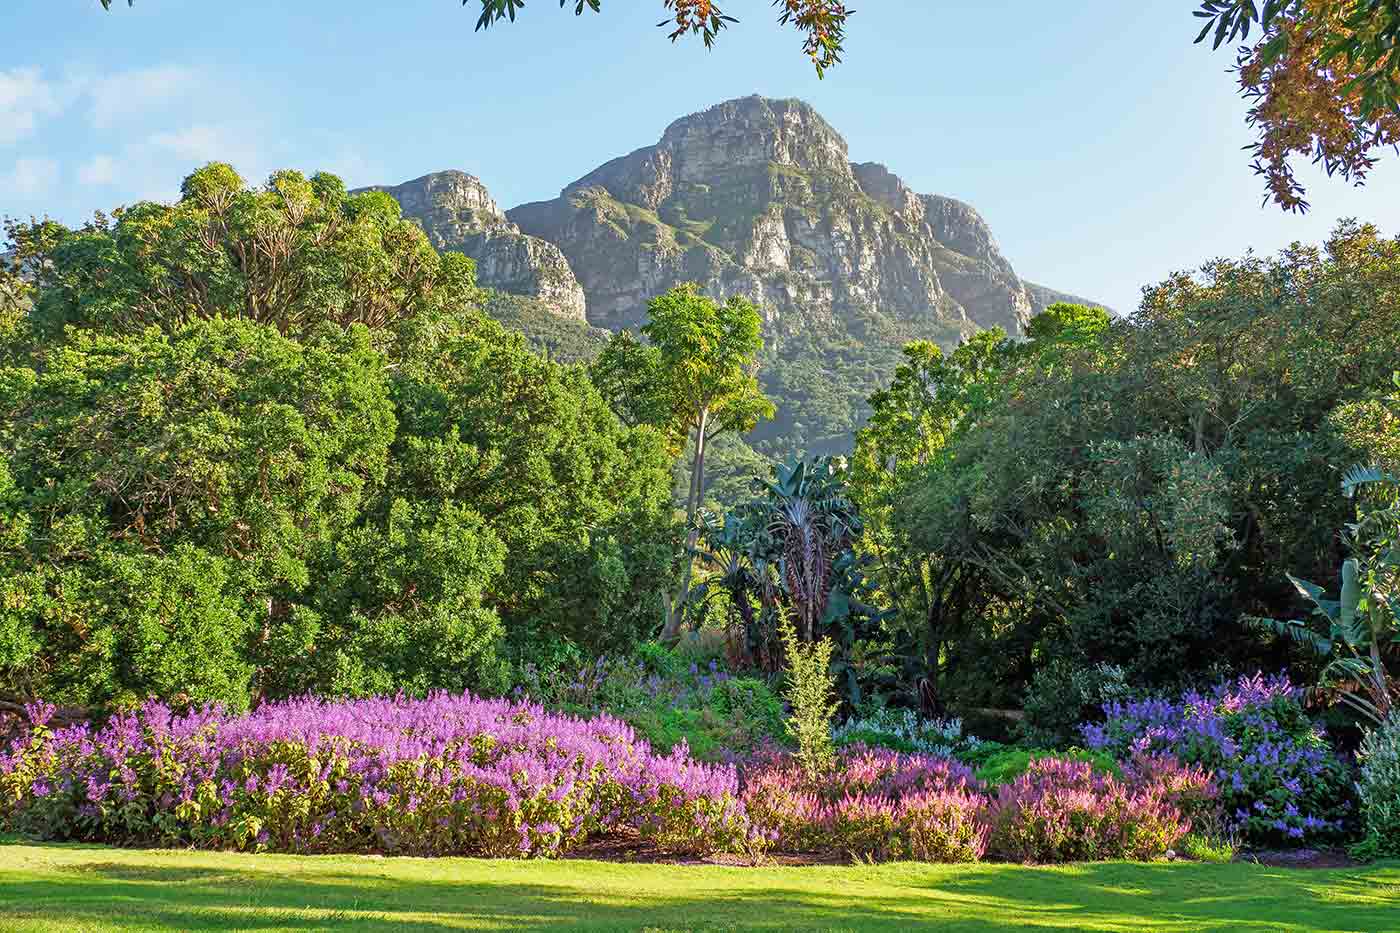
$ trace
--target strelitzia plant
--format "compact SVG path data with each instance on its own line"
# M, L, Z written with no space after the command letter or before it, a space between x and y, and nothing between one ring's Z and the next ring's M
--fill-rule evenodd
M1342 533L1353 554L1341 567L1341 589L1337 599L1328 598L1323 588L1311 582L1287 575L1302 597L1313 607L1310 619L1283 621L1249 616L1245 622L1288 638L1328 660L1313 693L1340 702L1376 727L1383 723L1392 710L1400 707L1396 681L1387 667L1400 652L1400 478L1377 467L1354 466L1344 475L1342 489L1347 498L1356 498L1364 490L1370 493L1358 508L1358 521L1347 525Z

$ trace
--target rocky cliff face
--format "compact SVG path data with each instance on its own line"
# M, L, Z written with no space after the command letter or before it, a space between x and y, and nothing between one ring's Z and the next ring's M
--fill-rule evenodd
M558 199L519 206L506 214L524 232L560 245L588 296L590 322L616 330L643 320L646 299L681 281L695 280L716 296L743 294L761 304L775 339L808 329L841 332L854 320L878 315L902 337L920 336L950 342L982 326L1018 330L1033 310L1032 296L999 249L985 221L969 205L943 196L915 194L883 165L849 163L845 140L811 107L799 101L751 97L724 103L671 124L658 143L607 163L563 189Z
M459 171L442 171L393 187L376 187L370 190L384 190L398 200L405 215L419 221L437 249L459 251L475 259L479 284L505 293L536 298L562 316L582 321L586 319L586 297L564 254L554 244L522 233L501 211L479 179Z
M644 323L648 299L683 281L697 281L716 298L739 294L756 301L765 316L767 345L760 378L780 409L776 421L763 425L747 439L765 453L844 452L867 413L865 398L889 381L906 341L925 338L948 346L981 328L998 326L1014 333L1047 304L1072 297L1022 280L1002 252L986 222L971 206L948 197L917 193L881 164L851 164L845 141L813 108L799 101L751 97L730 101L673 123L656 143L604 164L563 189L559 198L520 206L502 214L478 180L458 172L439 173L389 190L441 248L460 250L476 259L481 283L521 299L498 306L516 310L496 314L556 354L578 356L597 344L599 329L616 330ZM550 311L572 320L549 319Z

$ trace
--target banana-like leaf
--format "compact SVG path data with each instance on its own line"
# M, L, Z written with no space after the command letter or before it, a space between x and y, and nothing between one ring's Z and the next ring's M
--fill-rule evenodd
M1369 629L1364 616L1359 607L1362 596L1359 562L1353 558L1344 562L1342 566L1342 583L1339 625L1344 639L1352 646L1360 645L1368 641Z
M834 622L850 614L852 607L850 595L841 589L833 589L830 593L825 612L821 621L823 627L829 626Z
M1325 592L1322 587L1308 581L1286 574L1289 580L1302 597L1315 606L1317 611L1329 619L1335 621L1339 618L1340 603L1324 598Z
M1290 574L1286 574L1288 579L1303 596L1311 601L1314 601L1323 595L1325 591L1322 587L1305 580L1295 577Z
M1349 498L1353 498L1359 488L1365 485L1376 483L1384 483L1395 484L1400 483L1400 478L1387 472L1375 465L1367 466L1357 464L1349 468L1345 473L1342 480L1342 486L1343 494Z
M1337 620L1339 617L1341 604L1339 600L1325 599L1317 599L1315 602L1317 612L1330 620Z
M1323 672L1324 681L1333 683L1371 680L1374 676L1375 669L1369 658L1355 657L1342 657L1336 659L1327 665Z
M1333 644L1331 640L1318 634L1302 621L1284 621L1252 616L1241 620L1248 626L1286 638L1310 650L1320 657L1330 656L1333 651Z

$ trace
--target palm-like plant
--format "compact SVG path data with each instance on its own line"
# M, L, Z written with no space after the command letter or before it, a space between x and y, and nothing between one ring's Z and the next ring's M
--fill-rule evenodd
M778 466L774 481L766 484L768 518L767 533L774 543L784 587L796 613L801 637L812 642L826 617L836 576L833 560L848 552L861 527L856 508L844 493L844 485L836 465L827 457L811 461L801 460Z
M691 599L704 606L721 593L726 596L727 625L731 634L731 651L737 651L737 661L772 668L774 659L765 657L765 649L771 640L765 632L766 614L764 610L773 600L766 595L774 586L750 510L740 509L720 517L703 509L700 515L700 535L695 552L711 569L710 575L691 590ZM696 618L702 618L708 613L701 611Z
M1288 575L1300 594L1313 606L1312 620L1245 619L1248 623L1285 636L1328 660L1315 689L1321 694L1338 700L1378 727L1400 703L1396 679L1389 673L1388 662L1400 652L1400 478L1378 468L1354 466L1343 478L1343 493L1353 499L1364 489L1371 492L1370 501L1358 508L1358 521L1347 525L1342 534L1354 555L1341 565L1341 591L1337 599L1326 598L1324 589L1310 582Z
M832 673L844 677L846 698L856 700L860 693L851 659L856 642L870 623L879 621L884 615L861 600L870 591L853 545L863 529L858 512L846 493L842 465L826 457L809 460L794 460L777 466L773 480L760 484L759 496L720 519L711 515L704 516L699 554L713 573L695 592L704 600L720 590L728 596L730 623L743 622L747 660L776 668L780 649L776 638L778 613L789 613L798 639L809 644L829 634L838 648Z

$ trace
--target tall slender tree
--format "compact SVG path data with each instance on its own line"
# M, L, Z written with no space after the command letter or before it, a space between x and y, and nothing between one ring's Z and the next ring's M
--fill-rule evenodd
M723 431L750 431L760 419L772 417L776 409L763 394L757 379L757 358L763 347L760 312L749 300L735 296L720 304L701 293L697 285L687 282L650 301L648 322L641 330L645 344L627 331L614 336L594 367L594 378L624 419L636 424L649 423L665 433L675 452L691 446L690 480L686 502L687 548L679 589L668 602L663 638L669 640L678 636L687 600L699 528L695 514L703 493L706 450L710 442Z

